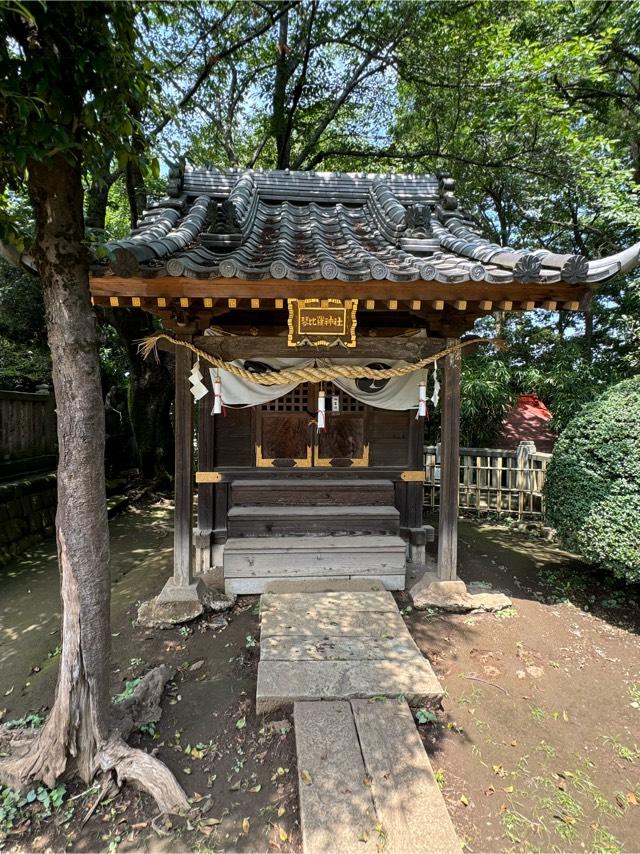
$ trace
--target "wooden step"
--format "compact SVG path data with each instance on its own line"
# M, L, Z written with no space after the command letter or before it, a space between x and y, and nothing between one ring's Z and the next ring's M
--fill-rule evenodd
M235 506L229 510L227 520L229 537L258 537L317 534L399 534L399 512L395 507L385 506L269 506Z
M231 504L243 506L290 506L294 505L323 506L350 505L354 504L375 506L394 505L394 486L392 481L349 478L338 479L312 478L300 478L253 480L235 480L231 488Z
M369 702L365 699L349 702L296 702L294 708L301 823L304 854L319 854L330 851L339 851L343 854L384 850L385 854L432 854L459 854L461 846L406 701Z
M223 562L224 566L225 588L228 593L262 593L269 589L270 583L286 580L309 581L315 582L328 578L338 580L360 578L380 581L389 590L405 589L406 545L400 537L393 535L383 536L357 535L353 536L311 536L303 537L289 536L256 538L252 537L230 538L225 544Z

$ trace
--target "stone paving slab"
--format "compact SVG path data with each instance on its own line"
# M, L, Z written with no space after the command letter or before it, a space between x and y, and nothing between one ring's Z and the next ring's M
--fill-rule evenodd
M257 712L264 713L300 701L405 696L412 705L432 705L441 699L443 691L428 661L421 653L411 636L391 594L387 592L345 592L264 595L261 611L261 658L258 670L256 701Z
M386 842L385 852L436 852L440 854L460 853L461 847L425 750L413 720L412 712L406 702L354 700L351 704L365 767L371 783L371 789L378 819L384 830Z
M375 612L351 612L344 609L336 609L331 617L307 616L307 612L298 610L287 613L278 611L266 611L261 616L261 637L266 637L279 635L293 637L332 637L357 636L381 638L392 638L408 631L398 611L381 613Z
M270 660L293 661L307 660L312 661L330 660L335 661L356 661L370 660L413 661L420 652L412 638L387 639L347 637L311 638L273 636L261 639L261 660L266 661Z
M256 696L256 711L261 714L289 706L294 702L308 700L330 700L381 697L396 698L402 694L412 706L433 705L443 697L443 691L428 662L424 659L411 661L368 660L350 661L261 661L258 672Z
M351 612L365 611L386 612L397 612L397 606L392 594L387 591L372 592L367 590L362 592L292 593L263 594L260 603L262 614L268 610L283 612L312 610L316 613L320 611L329 610L332 614L341 609Z
M300 813L304 854L329 854L329 852L377 854L376 814L370 789L366 784L366 774L350 705L345 702L295 703L294 711L300 803Z
M461 848L441 794L406 702L361 700L349 702L301 702L294 705L294 723L296 738L301 823L304 854L352 854L356 852L398 854L460 854Z

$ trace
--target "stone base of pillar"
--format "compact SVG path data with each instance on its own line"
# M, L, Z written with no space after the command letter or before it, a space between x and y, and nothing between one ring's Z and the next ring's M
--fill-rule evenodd
M235 602L235 597L229 596L208 586L201 578L188 585L178 585L171 577L157 596L141 604L138 611L137 624L147 628L168 628L194 620L206 612L218 612L231 608Z
M194 529L193 534L194 558L193 570L195 575L200 575L209 572L212 568L212 552L213 530Z
M426 543L434 541L434 530L432 526L423 526L415 528L401 528L401 536L408 542L408 559L410 563L419 564L426 564Z
M495 612L511 606L511 601L505 594L488 592L470 594L463 580L440 580L436 572L427 571L424 575L409 591L414 607L419 610L433 609L456 613L466 613L472 611L486 611Z

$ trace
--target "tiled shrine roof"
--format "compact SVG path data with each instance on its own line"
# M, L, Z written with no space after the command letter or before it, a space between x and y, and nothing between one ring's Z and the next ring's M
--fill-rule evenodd
M597 283L639 265L640 244L604 259L589 261L581 255L557 254L541 249L521 250L501 246L483 237L458 203L453 180L449 176L195 169L169 179L168 197L148 209L128 239L107 243L107 257L93 264L92 276L188 277L198 279L236 278L250 281L287 279L296 281L339 280L358 283L370 280L510 283Z

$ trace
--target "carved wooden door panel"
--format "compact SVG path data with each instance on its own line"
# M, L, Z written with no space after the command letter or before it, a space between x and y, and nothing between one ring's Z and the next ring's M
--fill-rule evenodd
M315 418L309 407L309 387L305 382L288 394L260 407L258 411L256 438L256 465L260 467L271 466L278 468L310 467L312 463L312 435L315 424Z
M367 466L369 459L369 447L366 429L367 423L365 405L340 390L331 383L327 383L325 388L326 404L325 429L316 433L314 452L314 465L321 467L340 467ZM334 397L338 402L337 409L332 408Z
M366 430L367 423L365 406L330 383L325 384L326 408L324 431L317 431L317 406L319 385L304 383L283 397L259 407L257 415L256 434L256 465L260 467L290 468L295 467L336 467L368 466L369 448ZM339 402L335 410L331 404L334 398Z

